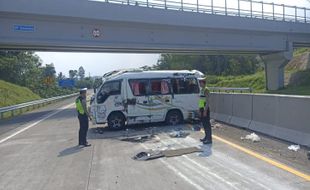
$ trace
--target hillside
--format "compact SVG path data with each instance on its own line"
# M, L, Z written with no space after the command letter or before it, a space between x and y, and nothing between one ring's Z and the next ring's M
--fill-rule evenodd
M275 91L265 91L265 75L264 71L260 71L256 73L251 75L231 76L207 76L207 82L208 86L225 87L251 87L254 92L265 93L291 94L296 95L310 95L310 49L304 48L298 50L294 52L294 57L288 64L285 69L285 86L283 89Z
M217 76L211 75L213 76L207 76L207 82L208 86L221 87L251 87L253 90L253 92L264 92L265 90L265 78L264 74L266 74L262 71L256 73L251 75L231 76Z
M40 96L37 95L27 88L23 87L7 82L0 80L0 107L3 107L21 103L30 101L38 99L40 99Z

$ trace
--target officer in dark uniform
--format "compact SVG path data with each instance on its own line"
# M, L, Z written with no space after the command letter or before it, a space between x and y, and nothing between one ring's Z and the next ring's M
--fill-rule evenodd
M90 144L88 144L87 140L86 140L88 128L89 128L89 118L91 121L91 118L89 114L87 109L86 98L87 88L85 88L80 90L80 95L76 100L75 105L76 103L76 108L78 113L78 117L80 126L79 133L79 146L83 147L87 147L92 145Z
M212 144L212 132L210 120L210 115L209 98L209 90L206 86L204 89L205 100L204 104L204 108L199 110L201 111L201 121L204 129L205 137L203 139L199 139L205 144Z

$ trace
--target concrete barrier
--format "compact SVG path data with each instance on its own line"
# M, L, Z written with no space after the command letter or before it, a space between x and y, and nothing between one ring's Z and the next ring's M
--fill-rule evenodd
M244 128L249 128L250 122L251 124L252 116L253 100L253 96L249 94L240 94L234 95L236 94L230 94L232 97L232 106L233 106L232 110L232 115L231 119L230 124Z
M232 115L232 96L229 94L217 94L217 96L212 96L211 94L211 100L212 104L211 109L211 117L216 118L214 119L219 120L226 123L230 123L230 122Z
M310 147L310 97L304 96L271 95L261 94L237 94L215 93L211 93L211 115L214 119L240 127L246 128L288 141Z

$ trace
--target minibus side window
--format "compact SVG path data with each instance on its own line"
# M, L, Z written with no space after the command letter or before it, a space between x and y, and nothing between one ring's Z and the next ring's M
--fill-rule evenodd
M112 82L108 82L104 84L103 85L98 93L97 98L97 104L104 103L104 102L109 96L114 95L119 95L121 92L121 82L119 81L114 81Z
M148 84L148 80L129 80L130 87L132 92L134 96L143 96L147 95Z
M151 89L151 95L165 95L170 93L169 84L168 80L162 79L154 79L150 81Z
M194 78L175 78L173 79L172 80L172 85L174 94L186 94L199 93L199 86L197 80Z

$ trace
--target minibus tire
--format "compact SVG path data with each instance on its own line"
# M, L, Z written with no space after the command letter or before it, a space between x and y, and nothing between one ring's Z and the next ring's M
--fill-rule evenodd
M112 112L108 118L108 125L109 129L114 130L120 130L124 128L125 126L125 118L123 114L118 112L114 112L113 114Z
M166 124L171 125L177 125L183 122L183 116L181 112L182 111L176 110L171 110L167 113L166 118L165 120Z

